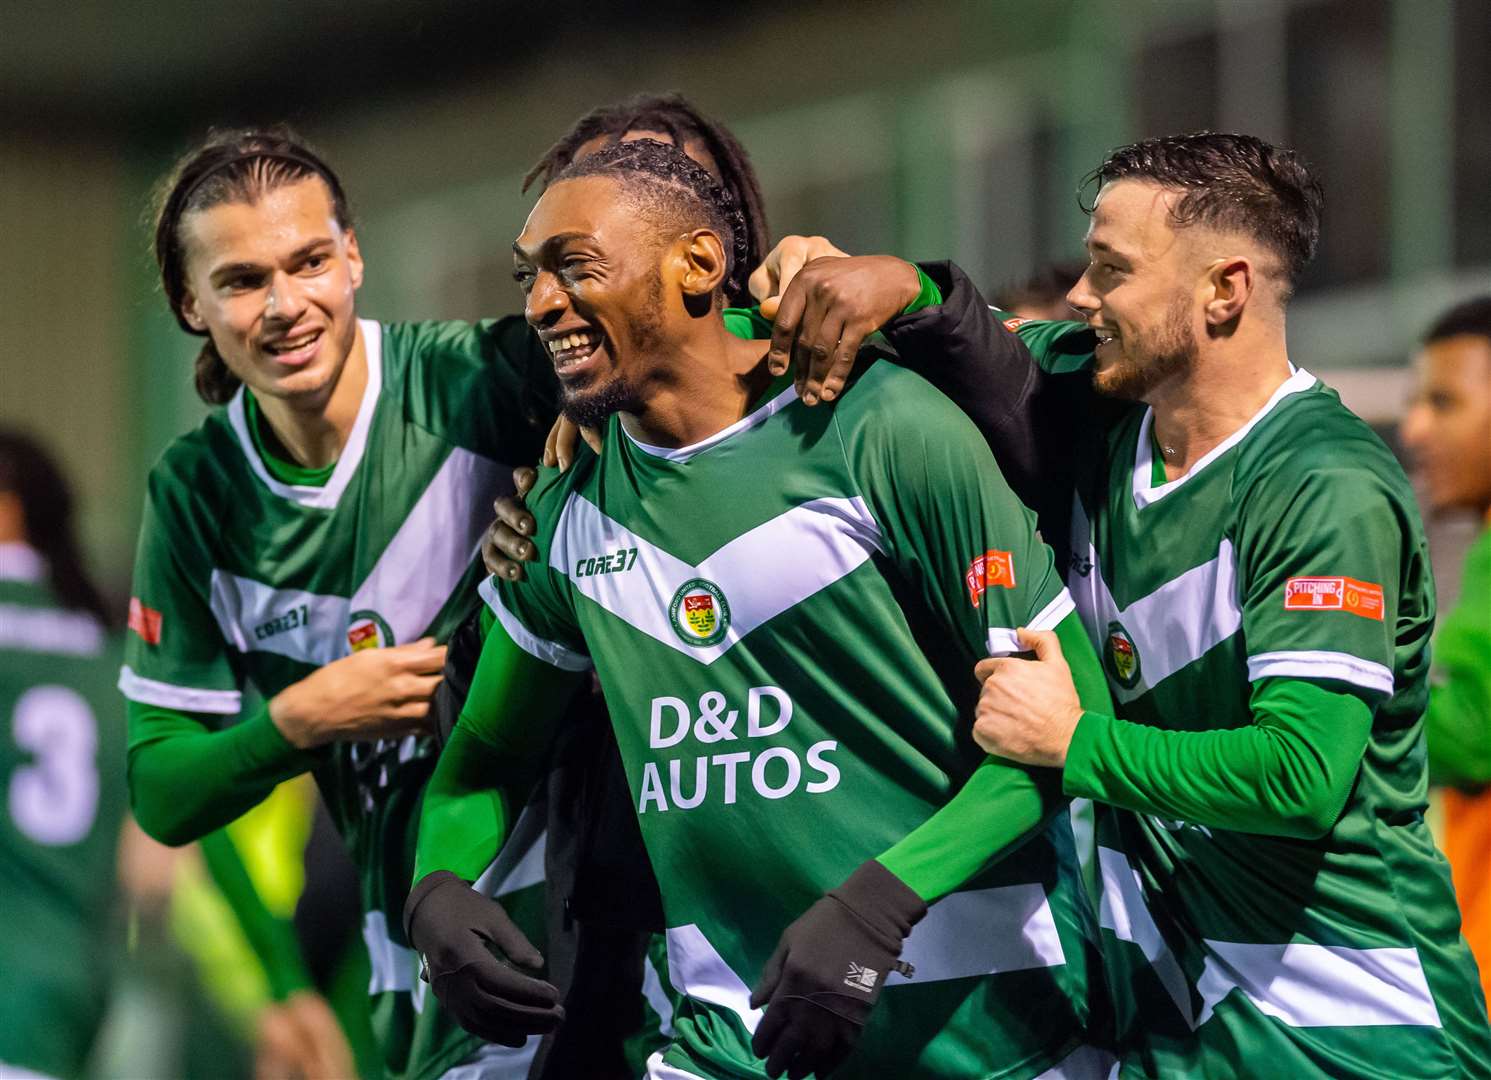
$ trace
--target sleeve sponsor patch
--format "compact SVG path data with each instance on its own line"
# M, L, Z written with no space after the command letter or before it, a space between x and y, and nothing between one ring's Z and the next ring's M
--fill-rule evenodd
M1008 331L1015 332L1020 326L1032 321L1030 319L1022 317L1012 317L1007 319L1003 320L1003 325Z
M1378 621L1384 621L1384 596L1382 586L1346 577L1291 577L1286 582L1284 608L1289 611L1344 611Z
M129 604L127 626L149 645L158 645L161 637L162 613L147 606L138 598L132 597Z
M998 586L1013 590L1016 584L1012 553L1007 551L990 550L974 558L965 574L965 581L972 606L978 609L981 598L988 587Z

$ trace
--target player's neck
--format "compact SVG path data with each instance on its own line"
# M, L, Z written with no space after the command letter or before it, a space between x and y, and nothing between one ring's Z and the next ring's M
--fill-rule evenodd
M284 457L305 468L323 468L337 461L347 442L361 406L368 379L367 354L361 326L357 324L353 346L331 385L321 393L293 398L258 396L257 403L278 445L268 447L271 452L283 452Z
M763 362L768 342L739 339L725 330L722 322L713 321L706 330L680 343L658 367L649 383L643 408L621 414L621 421L630 435L647 444L671 449L689 446L713 436L746 416L772 379Z
M1291 374L1282 326L1272 332L1208 342L1200 350L1196 361L1185 374L1157 389L1148 400L1154 411L1154 434L1161 448L1168 480L1185 475L1194 465L1253 418Z

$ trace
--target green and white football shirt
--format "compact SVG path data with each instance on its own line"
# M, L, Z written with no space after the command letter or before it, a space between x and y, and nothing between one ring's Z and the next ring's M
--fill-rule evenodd
M481 571L477 548L495 495L510 489L511 464L536 459L552 415L552 370L520 318L496 322L391 324L360 321L369 366L366 390L347 445L324 485L294 484L277 479L256 449L245 392L170 446L151 473L135 572L138 633L130 634L119 687L132 701L230 719L239 713L243 683L249 681L266 698L354 649L408 643L428 634L443 642L472 608ZM435 1076L471 1053L477 1042L442 1015L418 975L418 958L403 939L400 914L409 886L419 803L437 754L433 738L410 737L328 746L313 772L361 874L375 1029L392 1075ZM480 887L499 895L530 932L542 933L542 815L529 815Z
M749 991L787 925L866 859L880 855L947 803L984 758L971 739L977 658L1016 651L1015 626L1051 628L1072 608L1029 514L1008 491L980 435L955 407L915 374L882 362L871 366L832 408L807 409L786 380L777 380L757 410L709 439L678 450L642 445L613 419L600 457L586 455L563 476L546 473L532 496L544 563L521 584L488 580L482 591L509 636L530 653L558 667L599 672L667 917L668 981L683 997L660 1068L717 1079L764 1075L748 1044L761 1014L748 1006ZM891 976L857 1050L836 1077L1034 1077L1073 1051L1083 1039L1091 926L1065 814L1056 813L1014 853L936 903L905 944L916 977Z
M6 988L0 994L0 1076L10 1067L53 1077L79 1076L104 1012L117 945L110 932L117 885L117 844L125 814L124 776L120 768L125 734L111 680L118 664L118 645L91 614L61 607L46 584L44 560L30 546L0 543L0 883L0 967Z
M1146 407L1098 400L1078 418L1077 486L1067 580L1081 617L1102 656L1121 718L1166 730L1238 730L1256 722L1251 706L1265 689L1303 680L1363 698L1372 708L1370 735L1346 804L1332 827L1319 838L1269 835L1100 806L1098 857L1103 889L1100 918L1116 1006L1129 1036L1123 1075L1430 1077L1491 1074L1491 1038L1447 871L1425 824L1425 753L1422 732L1434 598L1424 537L1410 488L1391 453L1327 386L1297 369L1253 418L1177 480L1167 481L1152 436L1153 412ZM1043 367L1085 380L1090 342L1074 324L1030 323L1017 328ZM1114 797L1117 737L1097 748L1084 720L1072 745L1065 777L1069 794ZM1258 803L1290 795L1259 791ZM1327 759L1327 747L1303 750Z

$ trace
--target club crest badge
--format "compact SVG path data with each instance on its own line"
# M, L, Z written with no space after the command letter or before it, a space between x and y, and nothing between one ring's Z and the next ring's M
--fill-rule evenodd
M1113 620L1108 627L1108 635L1104 652L1104 658L1110 675L1125 689L1132 689L1138 682L1140 675L1140 657L1134 640L1119 622Z
M704 647L716 644L725 636L730 620L729 606L721 589L714 583L701 578L694 578L684 583L675 593L669 607L670 622L680 639L691 646Z
M396 643L391 629L385 620L375 612L370 610L361 610L352 613L349 617L347 639L350 650L355 652L371 648L389 647Z

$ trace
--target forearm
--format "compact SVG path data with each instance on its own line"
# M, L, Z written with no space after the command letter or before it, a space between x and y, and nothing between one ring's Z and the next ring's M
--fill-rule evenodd
M214 732L207 726L209 718L177 710L128 702L129 737L128 780L132 811L143 829L162 844L183 845L225 825L265 798L278 783L311 769L320 760L317 752L297 750L286 741L270 719L266 708L231 726Z
M1325 684L1296 679L1267 679L1254 686L1252 705L1254 723L1241 728L1211 731L1158 729L1094 712L1084 714L1069 748L1063 778L1066 794L1088 797L1139 812L1198 825L1277 836L1316 838L1328 832L1342 811L1360 764L1372 723L1372 708L1354 693Z
M301 956L299 945L292 924L269 911L253 882L231 837L225 830L218 830L203 837L199 845L208 870L238 921L265 971L273 998L282 1002L293 992L311 987L311 980Z
M1017 765L1002 759L990 758L981 763L955 798L878 859L928 903L959 887L1030 836L1067 804L1058 770ZM1111 713L1111 703L1103 673L1077 616L1071 613L1055 627L1083 707Z
M525 800L556 723L575 688L576 676L548 665L518 648L499 623L489 623L468 698L429 784L421 812L415 864L414 882L437 870L448 870L470 881L478 877L499 850Z

